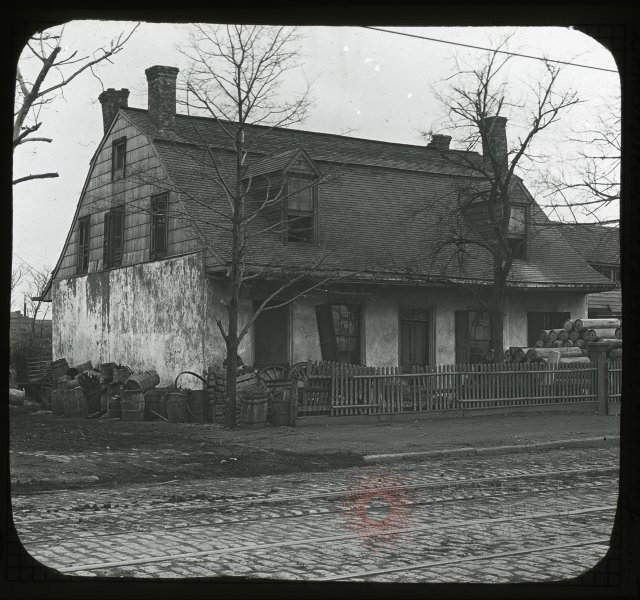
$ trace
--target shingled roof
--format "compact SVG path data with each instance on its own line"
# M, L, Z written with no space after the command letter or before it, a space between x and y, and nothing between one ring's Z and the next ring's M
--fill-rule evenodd
M620 262L620 232L618 227L610 227L595 223L573 223L569 224L561 224L559 229L564 237L585 261L596 264L618 266Z
M253 220L249 229L251 240L247 255L247 266L265 272L280 269L327 271L349 274L354 279L388 282L463 282L485 284L492 280L492 258L485 250L468 247L461 252L455 246L436 253L448 231L455 225L473 234L473 228L453 205L459 183L471 173L447 158L447 153L420 146L375 141L307 131L249 126L244 140L253 152L246 159L247 170L255 167L257 173L288 162L301 147L321 172L319 199L320 209L320 243L316 245L301 243L283 244L279 235L268 227L262 216ZM168 132L154 128L145 110L127 108L121 110L133 124L152 139L161 161L183 202L187 213L208 248L207 269L214 270L225 268L230 239L223 220L215 216L228 213L228 205L213 174L211 157L204 144L216 149L216 168L224 175L233 176L233 140L226 130L230 124L199 117L176 116L174 130ZM536 206L529 261L515 260L509 278L510 285L521 287L547 287L607 290L612 284L588 266L562 236L549 229L549 220ZM465 160L482 160L478 153L465 153ZM450 150L451 156L462 156L462 151Z

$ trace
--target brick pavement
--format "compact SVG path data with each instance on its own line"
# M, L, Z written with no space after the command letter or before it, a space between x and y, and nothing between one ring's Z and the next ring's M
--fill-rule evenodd
M303 579L332 578L348 572L411 566L414 562L457 560L463 556L596 539L610 535L613 510L524 520L520 517L554 510L573 511L616 504L617 479L605 469L617 465L616 451L612 448L575 450L502 456L437 459L417 465L397 465L390 472L406 485L429 486L407 491L403 499L411 513L405 532L374 543L344 527L344 491L359 471L352 469L326 473L193 482L188 484L66 491L14 498L14 518L25 547L43 563L63 569L86 567L74 572L81 575L133 575L142 577L247 575ZM596 562L603 553L601 545L557 551L553 560L537 554L445 565L375 576L376 581L460 580L469 581L506 581L574 576ZM533 472L597 467L602 471L589 475L517 478ZM88 564L132 562L138 563L87 570ZM473 481L489 477L492 483Z

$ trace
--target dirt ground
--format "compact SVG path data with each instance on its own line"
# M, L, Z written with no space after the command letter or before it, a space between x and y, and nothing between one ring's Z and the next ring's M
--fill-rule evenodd
M92 485L112 485L169 481L175 479L238 477L294 472L321 471L363 464L361 456L351 452L304 452L259 448L250 441L256 431L247 430L231 432L216 424L180 424L157 421L147 422L127 422L109 419L66 418L46 412L31 412L12 405L10 417L10 440L12 492L17 493L35 492L50 489ZM288 428L269 428L272 435L286 435Z
M415 452L469 447L523 445L562 440L614 436L619 433L619 417L564 412L505 414L420 420L350 422L337 418L328 425L301 418L295 427L266 427L230 431L217 424L181 424L158 421L130 422L108 419L65 418L48 412L32 412L33 408L11 406L10 417L11 447L11 484L13 493L34 492L50 489L169 481L176 479L219 478L320 471L365 464L364 455Z

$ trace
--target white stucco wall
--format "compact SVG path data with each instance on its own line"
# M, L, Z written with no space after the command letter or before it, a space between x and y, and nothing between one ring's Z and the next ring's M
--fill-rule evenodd
M383 291L375 291L352 298L348 302L358 301L362 308L362 322L364 347L363 358L367 365L386 367L399 365L399 311L402 306L431 310L432 362L440 364L450 364L455 362L455 310L479 310L480 306L476 297L472 292L459 288L388 288ZM511 293L508 299L508 310L505 322L505 347L512 345L524 346L527 342L527 312L537 311L554 312L569 312L572 318L584 318L587 314L585 295L579 292L518 292ZM292 362L308 360L322 360L314 305L328 301L326 296L318 295L299 300L291 308L292 328Z
M206 303L202 254L191 255L90 274L61 281L54 284L52 294L54 308L53 329L53 359L64 358L72 365L91 360L94 365L107 362L124 364L135 370L154 369L159 373L161 386L170 384L181 371L188 370L201 373L205 365Z

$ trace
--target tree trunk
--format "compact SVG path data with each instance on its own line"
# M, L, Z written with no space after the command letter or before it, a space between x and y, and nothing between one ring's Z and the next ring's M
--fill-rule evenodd
M506 305L506 288L504 278L502 275L502 270L499 265L495 265L494 280L491 300L490 311L491 339L491 347L497 355L502 356L504 351L504 321Z

